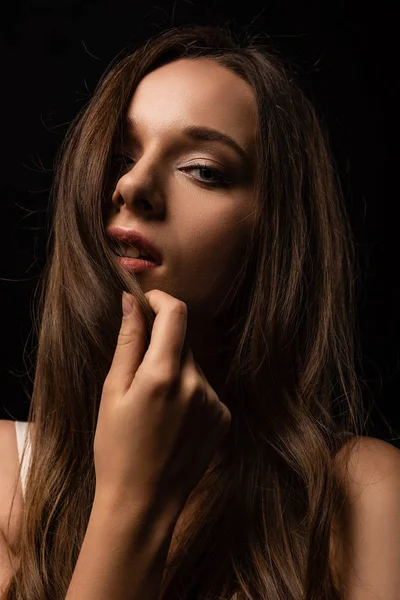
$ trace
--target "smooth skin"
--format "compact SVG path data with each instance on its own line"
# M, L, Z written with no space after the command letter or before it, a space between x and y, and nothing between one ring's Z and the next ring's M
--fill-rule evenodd
M220 355L216 357L222 343L221 328L216 326L215 315L241 266L243 254L254 222L254 154L258 115L253 89L236 74L208 59L181 59L165 65L146 75L136 89L127 110L127 117L135 123L123 146L116 148L116 162L122 153L128 165L116 173L116 183L105 220L106 226L117 225L127 229L137 229L160 247L163 257L162 265L136 275L144 292L159 289L184 302L188 309L187 337L195 357L217 394L224 376ZM228 136L241 147L246 156L219 141L205 141L185 135L184 130L189 126L208 127ZM221 175L209 169L220 171L231 183L227 186L220 183Z
M156 315L148 349L144 354L146 333L139 305L132 295L124 294L125 311L128 304L127 299L132 301L132 311L123 317L113 360L103 388L94 443L94 453L96 477L96 494L103 498L109 495L121 502L128 502L136 506L152 506L159 502L164 507L171 506L173 512L179 514L191 492L205 473L217 448L222 442L230 427L232 413L219 399L195 361L190 347L184 349L187 321L187 307L184 303L159 290L152 290L145 294Z
M128 297L132 302L132 312L123 316L113 360L104 384L94 442L94 456L96 479L96 491L88 526L75 569L66 596L66 600L157 600L172 535L187 498L205 472L217 448L230 428L231 415L227 407L221 402L195 363L192 351L185 345L187 310L186 304L159 290L152 290L145 295L156 315L148 348L145 353L145 329L139 305L132 296L126 294L122 301L126 311Z

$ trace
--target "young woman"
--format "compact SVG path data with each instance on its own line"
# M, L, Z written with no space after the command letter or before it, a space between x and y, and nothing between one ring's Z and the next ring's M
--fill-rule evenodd
M10 559L9 578L2 599L115 600L195 599L308 600L374 598L394 600L399 589L400 452L388 443L366 436L364 408L354 366L357 343L353 285L356 268L352 235L326 140L314 110L278 57L266 46L241 43L223 27L172 28L118 58L101 79L90 101L72 124L59 155L54 185L49 256L37 309L38 344L26 450L22 457L22 501L17 536L4 518L3 535ZM20 483L13 490L18 502Z

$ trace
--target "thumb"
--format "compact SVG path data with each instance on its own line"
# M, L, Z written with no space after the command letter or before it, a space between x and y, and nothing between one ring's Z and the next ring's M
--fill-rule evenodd
M130 387L136 372L143 359L145 348L146 334L144 322L141 314L139 302L130 294L123 292L122 297L122 310L123 314L116 347L110 369L107 378L107 388L113 392L124 395Z

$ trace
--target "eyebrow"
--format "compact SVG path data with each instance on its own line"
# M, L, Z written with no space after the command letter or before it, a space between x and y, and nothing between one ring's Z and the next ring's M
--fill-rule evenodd
M202 141L220 142L236 151L247 164L249 161L249 157L246 151L233 139L229 136L215 129L203 126L188 126L182 130L183 135L195 140ZM128 130L127 134L131 135L136 129L136 125L132 118L127 118L126 123Z

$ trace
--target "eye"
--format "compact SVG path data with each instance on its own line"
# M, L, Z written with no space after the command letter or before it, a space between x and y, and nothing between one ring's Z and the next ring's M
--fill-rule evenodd
M228 178L223 171L209 166L205 164L195 164L181 169L185 171L196 170L203 171L206 175L201 177L200 181L201 181L207 185L214 186L227 187L231 182ZM209 178L211 174L212 179Z
M209 186L220 187L228 187L233 183L223 171L205 164L198 163L181 169L181 170L186 171L197 170L203 172L203 176L200 177L199 181ZM113 154L111 163L113 167L121 169L121 165L128 167L129 162L133 163L135 161L125 154Z

